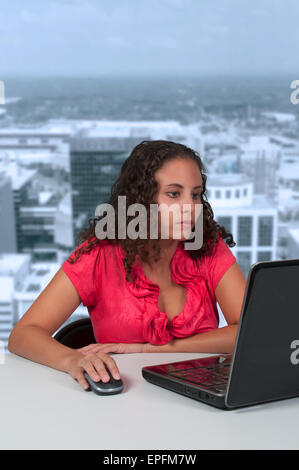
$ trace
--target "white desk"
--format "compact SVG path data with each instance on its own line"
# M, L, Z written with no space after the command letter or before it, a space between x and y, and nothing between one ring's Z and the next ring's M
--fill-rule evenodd
M160 449L282 449L298 449L299 398L295 398L231 411L221 410L148 383L141 375L142 366L207 356L207 354L184 353L168 354L113 354L125 384L124 390L121 394L104 397L85 391L70 375L12 354L5 355L5 363L0 365L0 398L1 410L0 449L99 449L103 450L126 449Z

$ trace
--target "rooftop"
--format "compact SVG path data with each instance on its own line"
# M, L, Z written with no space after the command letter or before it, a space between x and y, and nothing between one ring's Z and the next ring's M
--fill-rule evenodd
M62 198L63 197L58 194L56 194L51 191L42 191L38 193L38 197L32 198L27 198L23 201L22 210L23 212L25 208L32 207L58 207L59 204Z
M25 261L30 261L31 256L29 255L31 254L13 253L7 253L3 254L0 254L0 271L1 281L3 277L2 275L7 274L12 275L19 270L19 269Z
M213 173L211 174L207 174L207 188L211 187L220 186L234 186L252 183L252 179L249 178L249 177L242 173Z
M17 190L19 189L32 179L33 176L37 173L37 169L28 169L23 167L19 165L15 162L3 163L5 162L0 162L0 176L2 172L7 175L11 178L13 190Z

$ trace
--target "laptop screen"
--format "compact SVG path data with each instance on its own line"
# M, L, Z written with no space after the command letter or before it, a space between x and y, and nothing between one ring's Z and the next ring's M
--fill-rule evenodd
M242 316L239 327L239 331L233 358L232 370L228 393L226 398L228 406L238 406L245 403L255 403L294 396L299 393L299 259L294 260L283 260L257 263L253 265L248 279L246 300L244 304ZM296 354L296 341L298 341L298 356ZM298 365L296 361L296 357L298 357Z

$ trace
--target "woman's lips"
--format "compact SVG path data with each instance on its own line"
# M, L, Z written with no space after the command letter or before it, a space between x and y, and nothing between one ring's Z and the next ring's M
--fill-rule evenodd
M179 222L177 223L184 227L192 227L192 223L190 222Z

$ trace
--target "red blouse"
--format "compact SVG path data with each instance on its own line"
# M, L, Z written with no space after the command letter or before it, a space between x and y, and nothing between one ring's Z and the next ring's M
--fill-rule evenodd
M219 240L211 256L205 256L199 260L195 261L188 257L187 252L184 248L184 241L180 241L171 261L172 280L176 283L186 286L186 300L183 310L169 321L166 312L161 312L158 306L159 286L150 281L144 274L141 264L132 267L132 274L137 274L133 283L125 280L125 270L122 260L125 254L120 245L113 245L107 240L103 240L88 253L81 254L78 260L73 265L66 260L62 265L62 268L76 288L83 304L87 308L92 322L95 338L98 343L132 343L147 342L158 345L164 344L175 338L181 338L218 328L219 318L214 291L218 283L226 271L236 260L230 249L219 234ZM84 241L79 247L86 245L88 241Z

